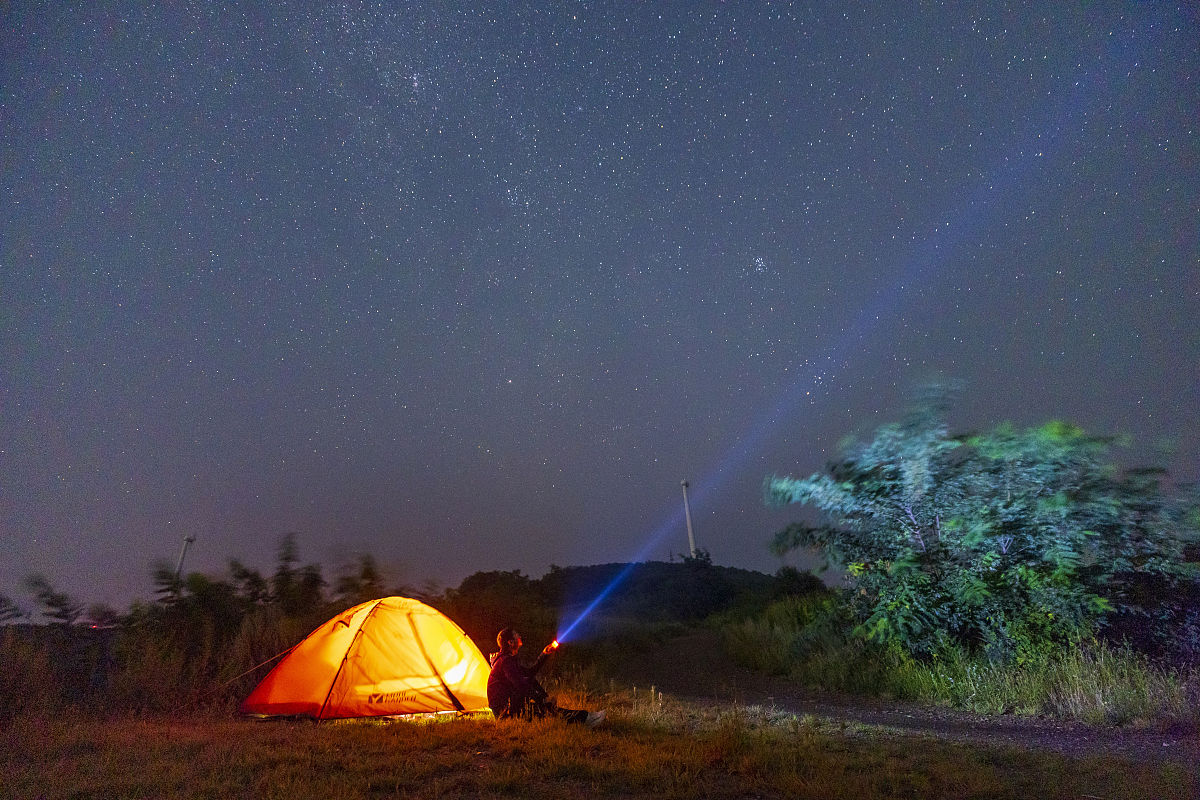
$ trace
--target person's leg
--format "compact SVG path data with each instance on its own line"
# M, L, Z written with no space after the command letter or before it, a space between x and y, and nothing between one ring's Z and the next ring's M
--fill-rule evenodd
M534 702L527 695L521 694L514 694L510 701L510 716L528 721L535 717Z
M570 723L578 723L585 722L588 715L587 711L576 710L559 707L556 703L548 699L543 700L529 699L524 707L526 711L525 719L536 719L551 716L556 716Z
M583 724L590 728L595 727L603 722L606 718L606 712L602 710L591 712L584 710L577 710L558 708L557 711L566 722L576 724Z
M555 712L568 723L584 723L587 719L589 713L585 710L577 710L562 708L555 706Z

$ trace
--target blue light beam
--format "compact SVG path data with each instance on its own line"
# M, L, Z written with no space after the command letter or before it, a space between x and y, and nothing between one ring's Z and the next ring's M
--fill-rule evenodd
M859 310L852 323L809 363L833 368L848 362L852 346L899 313L905 294L928 284L940 272L952 254L969 241L975 241L1016 206L1016 200L1034 193L1054 174L1048 152L1055 145L1062 145L1056 133L1083 117L1082 110L1089 105L1092 83L1085 73L1057 109L1052 109L1045 126L1030 126L1015 140L1036 146L1016 149L985 174L993 176L973 186L960 201L952 204L958 224L940 224L899 262L900 275L887 292L878 292L873 300ZM733 443L703 481L698 481L692 497L695 510L702 510L708 498L727 483L735 470L743 466L785 419L795 416L806 399L815 406L814 394L830 371L817 370L812 379L792 383L773 406L760 413L744 434ZM683 522L684 513L681 507L668 515L633 558L557 637L560 642L567 640L586 617L599 607L664 538ZM1023 183L1037 182L1019 193L1015 190ZM1111 47L1107 55L1114 56L1120 48ZM1109 71L1103 67L1096 70L1101 76ZM1061 156L1066 147L1054 147Z

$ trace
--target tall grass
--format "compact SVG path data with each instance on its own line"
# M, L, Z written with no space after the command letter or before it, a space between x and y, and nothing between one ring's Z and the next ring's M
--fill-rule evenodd
M991 663L982 657L951 650L928 661L918 661L896 650L876 647L850 634L851 624L834 598L823 595L785 599L772 605L758 618L727 622L721 629L725 647L736 660L753 669L787 676L813 687L931 702L988 714L1045 714L1093 723L1114 724L1169 723L1200 727L1200 675L1157 665L1136 652L1095 642L1085 649L1063 650L1020 665Z
M0 725L23 716L40 716L54 713L63 704L64 696L61 679L54 668L49 649L45 644L34 641L31 636L21 636L16 626L8 626L0 629L0 717Z
M1086 649L1071 649L1021 666L999 665L953 653L926 663L899 658L891 678L897 694L990 714L1004 713L1045 714L1097 724L1147 724L1153 722L1200 724L1200 713L1190 695L1196 691L1196 678L1154 665L1137 653L1097 643Z

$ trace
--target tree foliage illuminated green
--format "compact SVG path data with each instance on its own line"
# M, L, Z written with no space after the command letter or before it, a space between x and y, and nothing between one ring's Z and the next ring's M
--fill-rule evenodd
M1131 576L1171 576L1179 572L1188 527L1185 515L1163 496L1155 470L1119 472L1106 461L1112 441L1057 421L1025 430L1005 424L985 433L952 437L944 420L945 402L928 402L901 423L881 427L871 441L851 448L824 473L805 478L771 477L765 485L769 504L799 503L822 511L824 525L793 524L776 535L772 549L781 554L798 547L816 547L846 571L860 634L917 655L931 655L950 647L985 651L992 659L1022 661L1093 634L1109 612L1127 609L1132 601L1127 590Z

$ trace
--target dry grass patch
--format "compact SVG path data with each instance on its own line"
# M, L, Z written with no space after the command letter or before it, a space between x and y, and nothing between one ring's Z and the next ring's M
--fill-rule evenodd
M0 734L0 796L38 798L254 797L259 798L467 797L576 798L592 797L717 798L774 797L848 798L937 797L1195 797L1200 785L1180 767L1085 760L897 737L867 726L840 727L759 708L712 709L678 702L642 691L640 698L618 693L604 699L612 722L594 731L552 720L530 723L467 718L425 722L262 723L227 718L88 720L21 720Z

